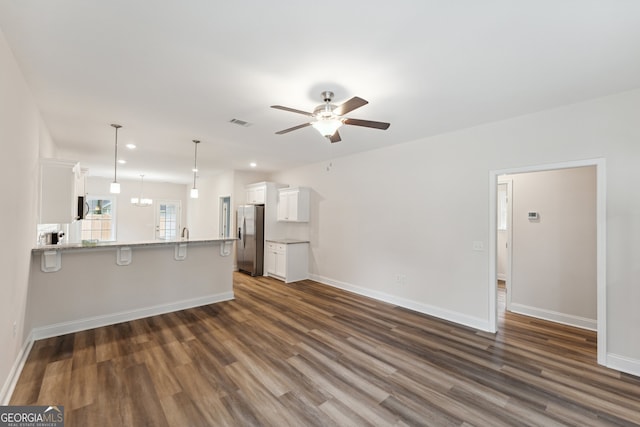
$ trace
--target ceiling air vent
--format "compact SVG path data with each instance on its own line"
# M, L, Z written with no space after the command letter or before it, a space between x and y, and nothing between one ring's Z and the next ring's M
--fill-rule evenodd
M247 127L251 126L251 123L238 119L234 118L229 121L229 122L243 127Z

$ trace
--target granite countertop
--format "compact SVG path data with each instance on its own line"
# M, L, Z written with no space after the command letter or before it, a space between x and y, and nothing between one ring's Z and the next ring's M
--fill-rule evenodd
M72 243L53 245L40 245L32 249L32 252L41 252L53 250L60 250L65 251L69 250L90 249L97 249L127 247L134 247L157 246L177 244L187 243L188 244L201 244L221 242L231 242L237 240L235 237L231 238L199 239L187 239L165 240L154 240L130 242L121 242L85 243Z
M310 243L309 240L305 240L295 239L283 238L285 239L267 239L266 241L275 243L286 244L293 244L306 243Z

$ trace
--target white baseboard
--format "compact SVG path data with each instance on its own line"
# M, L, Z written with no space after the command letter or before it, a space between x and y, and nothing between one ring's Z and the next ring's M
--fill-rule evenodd
M640 360L636 359L632 359L627 357L609 353L607 355L607 367L616 370L640 377Z
M499 280L506 281L506 275L503 273L497 273L497 279Z
M351 292L418 312L483 331L491 331L488 319L483 319L429 305L389 294L364 288L354 285L314 274L309 274L310 279L324 284Z
M521 314L541 319L589 330L597 331L597 320L558 312L550 310L538 308L512 302L509 307L512 312Z
M115 324L162 314L234 299L234 293L231 291L218 294L174 302L167 304L158 305L140 309L81 319L34 328L31 333L33 340L37 340L81 331Z
M0 405L4 406L8 405L14 390L22 371L27 358L30 352L34 342L32 334L30 334L20 350L5 382L0 392Z

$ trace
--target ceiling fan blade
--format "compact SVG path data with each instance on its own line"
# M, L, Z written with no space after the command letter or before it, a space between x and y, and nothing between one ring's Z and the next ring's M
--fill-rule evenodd
M286 129L276 132L276 134L280 135L296 130L306 127L311 125L311 123L306 123Z
M313 115L312 113L283 106L277 105L272 105L271 108L278 109L282 110L296 113L304 115L313 117Z
M340 142L341 140L341 138L339 133L336 129L336 132L332 135L329 137L328 137L332 144L333 143Z
M384 130L388 129L391 123L373 121L347 118L343 121L344 124L373 128Z
M367 101L358 97L353 97L339 106L335 108L333 112L337 115L343 115L348 113L369 103Z

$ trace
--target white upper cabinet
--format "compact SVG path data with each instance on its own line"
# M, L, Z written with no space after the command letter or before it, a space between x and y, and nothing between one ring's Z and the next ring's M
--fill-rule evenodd
M279 193L277 213L277 221L303 222L309 222L310 198L310 193L308 188L304 187L299 187L297 188L285 188L279 189Z
M77 194L78 190L83 190L79 188L81 172L78 162L49 159L42 159L41 164L40 209L40 216L39 223L44 224L64 224L73 222L76 218L77 214Z
M246 199L247 204L265 204L266 200L266 183L258 183L256 184L252 184L245 187Z

